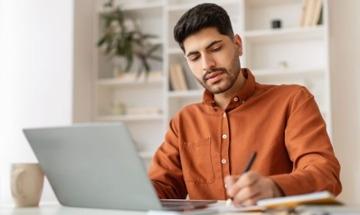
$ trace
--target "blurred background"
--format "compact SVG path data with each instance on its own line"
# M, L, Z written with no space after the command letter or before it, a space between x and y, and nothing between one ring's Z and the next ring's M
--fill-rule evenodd
M341 175L343 191L339 198L347 203L360 204L360 84L360 41L360 1L356 0L220 0L216 1L182 0L64 0L60 1L38 0L0 0L0 204L12 204L9 182L10 164L16 162L37 162L22 132L22 128L64 125L86 122L125 122L133 136L145 165L149 163L156 147L160 144L170 118L184 105L201 100L201 88L192 78L181 51L173 39L172 29L178 19L186 10L199 3L212 2L223 6L229 13L234 31L242 37L244 45L244 54L241 58L242 66L250 68L259 82L279 84L291 83L305 85L314 95L324 118L337 156L342 166ZM47 182L42 197L42 202L53 202L57 200Z

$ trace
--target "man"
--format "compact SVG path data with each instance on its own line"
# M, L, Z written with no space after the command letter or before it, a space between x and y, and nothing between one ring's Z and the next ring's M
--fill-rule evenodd
M185 198L188 194L190 199L226 199L230 197L236 205L253 205L259 199L327 190L336 195L342 191L339 176L340 166L334 154L326 129L324 121L313 97L305 87L294 85L266 85L257 83L250 70L241 67L239 58L243 51L241 37L233 33L230 20L225 10L214 4L199 4L185 13L179 20L174 29L175 39L182 49L188 64L194 76L205 89L202 103L193 104L184 108L173 117L163 143L156 152L149 171L149 175L160 198ZM246 164L254 152L258 154L250 171L243 173Z

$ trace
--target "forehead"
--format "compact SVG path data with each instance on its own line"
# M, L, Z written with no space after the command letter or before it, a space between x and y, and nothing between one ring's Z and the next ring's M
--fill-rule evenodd
M225 40L230 38L226 35L220 34L217 29L213 27L208 27L210 28L205 28L189 36L185 39L183 43L185 51L185 54L189 52L196 51L198 51L204 49L210 44L214 41L221 40Z

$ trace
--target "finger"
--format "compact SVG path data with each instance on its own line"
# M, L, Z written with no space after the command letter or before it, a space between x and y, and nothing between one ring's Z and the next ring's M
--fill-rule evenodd
M232 185L237 181L240 176L238 176L228 175L224 177L224 181L227 186L231 186Z
M252 202L255 197L259 195L261 195L261 187L256 183L252 185L241 189L239 191L233 198L233 201L237 204L244 204L244 202Z
M242 174L236 182L237 186L239 186L239 188L246 187L251 185L257 181L261 176L258 173L254 172L249 172Z
M261 199L261 193L256 195L255 195L250 198L247 198L249 199L243 201L241 204L243 206L249 206L256 205L257 201Z
M224 180L225 186L227 193L230 190L237 180L238 180L239 176L235 176L227 175L229 176L225 176Z
M271 179L264 178L260 178L256 183L249 187L249 191L247 191L247 188L241 189L238 194L239 196L243 197L243 199L239 198L235 198L234 201L238 204L244 205L246 206L250 205L254 205L257 201L261 199L273 197L273 193L271 187L268 182ZM250 190L253 189L252 191Z
M258 181L260 177L260 175L254 172L249 172L240 176L238 180L228 189L228 193L230 196L234 196L243 188L250 186Z
M246 206L255 205L258 201L262 199L269 198L269 197L268 193L262 191L262 188L259 189L261 189L259 193L251 197L246 200L243 201L239 204L242 206Z

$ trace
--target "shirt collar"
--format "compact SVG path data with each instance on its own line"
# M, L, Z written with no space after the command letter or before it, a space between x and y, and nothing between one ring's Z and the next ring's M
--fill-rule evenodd
M246 68L242 68L241 71L244 77L245 77L245 81L244 84L238 92L232 99L228 107L233 106L233 102L240 104L244 103L250 96L252 96L255 91L255 86L256 84L254 75L252 74L250 70ZM205 90L203 94L203 102L208 105L215 106L216 106L216 103L214 99L214 94L213 94L207 90ZM237 106L239 105L234 105Z

